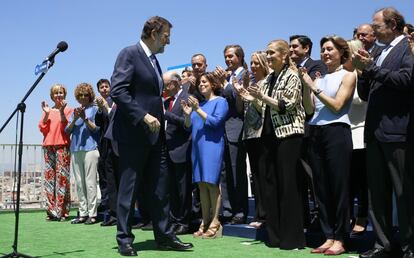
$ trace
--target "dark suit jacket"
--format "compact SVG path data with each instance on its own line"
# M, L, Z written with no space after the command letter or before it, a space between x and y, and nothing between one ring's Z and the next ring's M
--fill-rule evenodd
M243 126L243 112L238 112L236 106L236 100L237 94L234 88L229 81L229 84L224 88L222 92L222 96L227 100L229 108L227 119L225 123L225 130L226 136L228 141L235 143L241 140L241 134ZM243 77L247 70L243 69L237 76L236 78L240 81Z
M378 58L378 57L381 53L384 48L385 48L384 46L380 46L376 44L375 44L373 48L370 53L370 56L374 58L374 59Z
M95 116L95 124L100 127L100 134L99 138L98 149L100 154L100 158L104 158L105 160L109 145L109 140L105 138L105 132L106 132L109 125L110 119L110 115L100 110L99 109ZM107 100L109 106L111 107L113 102L109 97Z
M183 163L187 161L187 153L190 141L191 135L190 131L185 130L184 123L184 114L179 101L188 99L188 93L184 88L176 99L171 111L165 110L165 118L167 122L166 135L166 141L167 149L171 159L175 163Z
M358 92L361 99L368 100L368 105L365 126L365 142L368 142L375 137L379 142L402 142L406 141L407 132L410 116L410 111L413 100L414 83L413 79L414 59L408 41L405 37L394 47L383 61L381 66L376 66L375 62L363 70L361 77L362 79L358 81Z
M322 75L325 75L327 72L327 68L325 64L320 60L314 60L310 58L307 58L309 59L305 62L304 67L306 68L309 75L312 79L313 80L315 79L316 75L317 71L318 72Z
M111 79L111 91L110 95L117 106L113 118L110 123L106 136L112 140L122 143L145 147L147 143L153 145L158 141L159 133L151 133L146 125L142 120L147 113L157 118L161 124L161 131L164 127L164 115L160 90L157 75L149 59L139 43L138 44L124 48L118 56Z

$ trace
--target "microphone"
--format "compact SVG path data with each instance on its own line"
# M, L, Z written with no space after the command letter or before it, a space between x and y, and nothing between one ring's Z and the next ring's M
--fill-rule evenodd
M54 63L54 59L55 57L58 53L66 51L68 47L68 44L64 41L60 41L62 42L59 42L55 50L40 64L35 67L35 75L37 75L41 73L47 73L48 69L52 67Z
M68 47L68 44L64 41L60 41L62 42L59 42L56 48L44 61L49 61L53 62L54 60L54 58L58 53L66 51Z

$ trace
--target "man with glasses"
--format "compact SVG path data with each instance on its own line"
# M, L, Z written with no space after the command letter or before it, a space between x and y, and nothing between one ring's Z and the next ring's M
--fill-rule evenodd
M374 58L380 54L383 48L375 43L376 41L376 37L374 33L374 31L371 25L369 24L362 24L357 28L356 35L357 39L359 39L363 44L364 49L369 52L372 57Z
M411 52L409 42L403 32L405 22L403 17L395 8L384 8L375 13L372 26L377 40L386 45L380 55L374 60L367 50L359 50L355 55L360 64L362 80L358 80L358 90L361 98L368 101L368 106L366 118L364 136L366 144L367 158L367 173L369 197L369 212L372 224L377 237L374 248L360 255L361 258L385 257L397 257L390 252L394 249L392 243L392 197L395 192L401 246L404 253L403 258L414 258L414 216L412 199L414 195L413 178L413 171L409 171L406 161L412 162L412 158L406 154L409 149L408 136L412 131L409 126L411 113L413 108L413 80L414 58Z
M170 71L163 74L166 95L168 96L164 102L166 125L166 144L169 155L168 160L170 179L170 201L171 205L170 218L175 235L180 235L189 233L189 229L191 206L192 179L191 162L189 149L191 136L191 132L185 129L184 124L184 115L183 110L180 104L181 101L187 101L188 97L188 90L182 89L180 76L175 72Z

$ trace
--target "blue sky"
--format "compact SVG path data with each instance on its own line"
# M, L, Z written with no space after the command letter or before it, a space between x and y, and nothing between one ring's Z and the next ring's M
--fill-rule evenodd
M49 91L52 84L58 82L66 85L69 92L67 98L70 106L74 107L78 105L73 96L74 87L81 82L88 82L94 85L101 78L110 78L117 54L124 46L135 44L139 38L143 23L148 18L154 15L160 15L170 20L174 27L171 32L171 44L167 46L164 54L158 56L162 68L188 63L193 53L204 53L207 58L209 71L217 65L224 66L223 49L226 44L240 44L244 49L248 62L253 51L264 49L269 41L275 39L286 39L293 34L306 34L314 41L312 57L319 59L319 41L322 36L336 34L348 39L352 37L352 29L360 23L370 22L374 11L382 7L393 6L401 12L409 23L414 23L414 2L410 0L393 1L375 0L368 1L360 0L336 1L332 0L296 1L275 1L267 0L245 1L220 1L216 0L200 1L163 1L159 0L143 1L136 0L100 1L73 0L69 1L57 0L27 1L19 0L2 0L0 4L1 13L0 20L1 43L0 53L1 88L0 99L0 127L4 123L19 102L36 79L34 69L56 46L58 42L64 40L70 45L67 51L58 55L55 64L26 101L27 107L25 115L24 143L41 143L42 137L37 127L41 114L40 101L47 100L50 104ZM15 118L0 135L0 143L13 143L15 138Z

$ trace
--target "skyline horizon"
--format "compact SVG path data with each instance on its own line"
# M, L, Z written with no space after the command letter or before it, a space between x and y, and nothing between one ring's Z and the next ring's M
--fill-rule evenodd
M154 15L164 16L173 24L171 35L171 44L166 47L165 53L157 57L164 72L167 68L189 63L192 55L196 53L202 53L207 57L208 72L218 65L225 67L222 49L229 44L238 44L243 47L247 64L253 51L264 49L269 41L278 38L288 41L289 36L295 34L309 35L313 42L312 58L319 59L319 39L326 35L335 34L347 39L352 37L353 28L363 23L371 22L373 13L381 7L393 6L402 13L408 23L414 23L414 2L406 1L370 0L342 2L319 0L312 3L298 1L295 5L264 0L255 1L252 6L231 0L225 3L215 0L203 7L199 7L189 0L165 3L159 0L144 3L128 0L122 2L93 0L85 2L80 1L58 2L47 0L40 2L26 2L5 0L1 5L5 11L0 18L0 27L5 40L0 51L0 69L3 73L3 91L0 95L0 125L1 127L37 78L34 74L35 67L49 54L55 49L58 42L65 40L69 46L66 51L56 56L56 62L26 101L26 107L23 142L27 144L41 144L43 138L37 126L42 113L40 105L42 100L52 103L49 97L49 90L53 83L61 83L66 85L68 91L67 100L70 107L79 106L73 95L74 87L81 82L90 82L96 91L96 82L102 78L110 79L116 57L121 49L128 45L136 44L139 40L140 32L145 20ZM0 144L14 144L16 136L16 114L0 136Z

